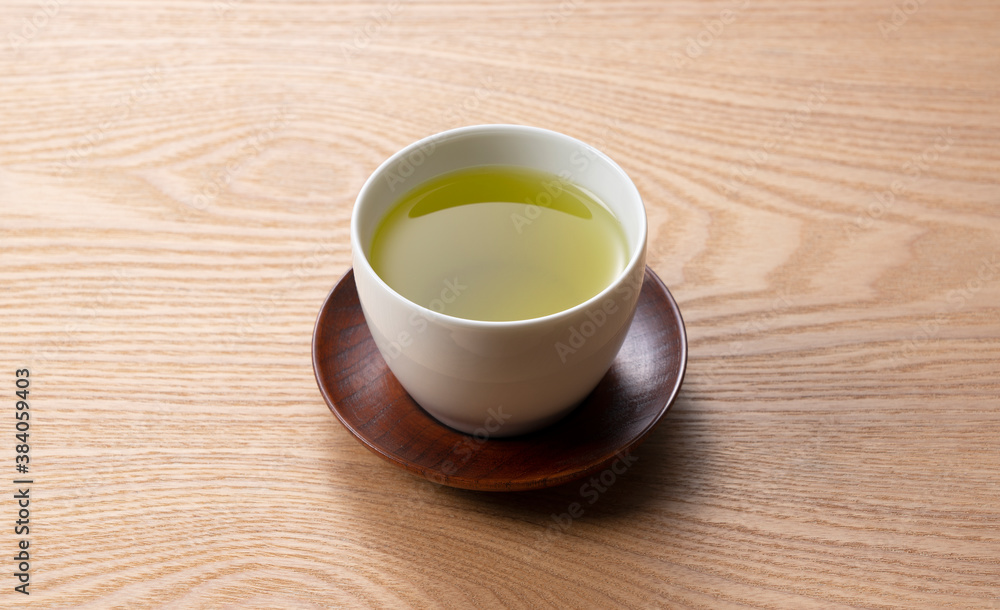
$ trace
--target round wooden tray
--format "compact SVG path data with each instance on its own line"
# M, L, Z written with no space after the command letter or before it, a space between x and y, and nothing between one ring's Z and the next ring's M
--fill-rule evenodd
M680 311L663 282L647 266L635 318L621 350L611 368L591 395L567 417L540 431L518 437L494 439L458 432L436 421L409 397L384 362L366 325L358 298L352 268L340 279L326 299L317 318L312 345L313 366L319 387L332 412L362 444L392 463L434 482L460 488L489 491L513 491L543 488L562 484L612 466L645 438L669 409L680 389L687 362L686 335Z

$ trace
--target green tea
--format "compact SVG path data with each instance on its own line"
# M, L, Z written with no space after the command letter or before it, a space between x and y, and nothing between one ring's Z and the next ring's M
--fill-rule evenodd
M594 194L555 175L525 168L506 166L479 166L438 176L405 194L389 211L375 231L369 258L376 273L393 289L411 301L447 315L483 321L509 321L540 317L574 307L599 293L621 273L627 263L628 253L623 229L610 210Z

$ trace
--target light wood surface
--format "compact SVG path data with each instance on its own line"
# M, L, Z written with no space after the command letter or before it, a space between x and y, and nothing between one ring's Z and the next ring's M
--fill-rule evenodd
M0 385L0 606L41 608L390 607L1000 607L1000 152L1000 6L995 2L695 2L566 0L562 2L124 2L4 2L0 12ZM484 494L437 487L380 461L343 430L319 396L310 363L310 332L323 297L349 265L348 222L353 199L366 176L388 155L419 138L460 124L511 122L551 128L599 145L629 172L645 198L649 220L649 263L670 287L685 316L690 342L689 370L678 403L636 454L638 461L590 504L577 484L538 493ZM15 376L30 367L30 597L15 592ZM568 524L559 516L580 501L585 513Z

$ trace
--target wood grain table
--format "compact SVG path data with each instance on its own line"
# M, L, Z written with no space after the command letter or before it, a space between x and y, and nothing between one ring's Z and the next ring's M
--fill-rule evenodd
M17 0L0 6L0 583L3 608L649 607L999 608L1000 594L1000 7L995 1L839 0L824 3L556 0L533 2L337 2ZM594 497L577 483L542 491L491 495L436 486L388 464L356 442L331 414L317 388L310 362L310 333L323 298L350 264L348 225L353 200L364 179L385 157L418 138L459 125L497 122L537 125L570 134L602 148L628 170L645 198L649 220L649 263L670 287L685 317L690 343L689 371L677 403L636 453L637 461ZM17 439L17 382L17 370L30 370L28 444ZM17 592L21 540L28 542L28 596ZM27 503L29 533L18 534L19 502Z

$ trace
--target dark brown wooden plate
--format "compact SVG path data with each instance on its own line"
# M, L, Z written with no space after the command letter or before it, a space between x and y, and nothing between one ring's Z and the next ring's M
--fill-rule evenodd
M486 433L471 436L444 426L419 407L398 383L381 356L368 329L360 306L352 268L340 279L323 304L315 326L312 348L314 372L323 397L337 418L365 446L387 460L433 482L460 488L489 491L513 491L543 488L562 484L607 468L642 442L664 415L679 392L687 364L687 343L682 317L674 299L660 279L647 266L635 318L619 355L594 392L566 418L540 431L512 438L490 439Z

